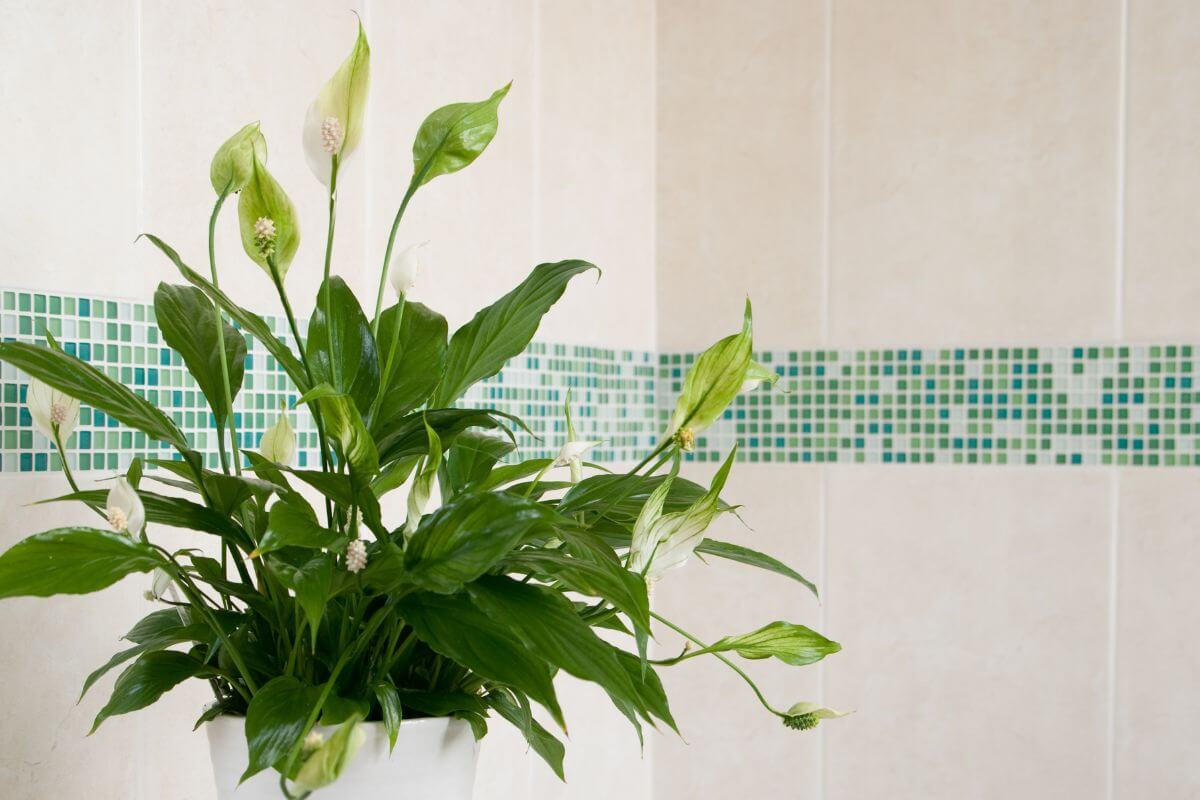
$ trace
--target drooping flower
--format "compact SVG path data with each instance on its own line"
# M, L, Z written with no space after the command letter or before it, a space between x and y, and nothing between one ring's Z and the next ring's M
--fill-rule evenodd
M704 533L714 518L730 508L722 508L719 495L724 487L737 450L735 446L714 477L707 493L682 511L663 514L663 509L676 473L677 466L651 494L636 520L631 542L629 569L644 576L649 583L653 583L667 571L683 565L688 561L704 537Z
M260 441L259 451L262 456L273 463L286 467L291 465L296 450L297 438L294 430L291 425L285 410L281 410L276 422L264 433Z
M409 246L394 259L390 271L390 282L398 296L408 296L427 271L429 264L429 242L426 241Z
M800 702L792 706L785 714L782 721L785 726L794 730L808 730L814 728L824 719L834 719L846 716L853 712L842 712L810 702Z
M167 593L173 591L173 581L170 575L166 571L161 568L156 568L152 574L152 582L151 589L146 592L146 599L153 601L161 600Z
M294 782L296 788L304 792L314 791L335 781L366 739L366 734L356 715L340 726L328 739L318 744L297 772Z
M229 194L240 192L252 178L255 159L265 162L267 157L266 141L261 132L258 121L245 126L222 144L214 156L210 169L210 179L213 187L217 194Z
M125 477L118 477L106 500L106 519L114 531L134 536L141 535L145 522L145 510L139 496Z
M65 446L78 424L80 402L35 378L31 377L26 396L27 406L35 427L51 440L55 442L55 428L57 428L59 439Z
M370 49L360 20L357 37L353 50L321 90L308 109L303 130L303 147L310 169L321 183L329 185L332 173L332 158L336 155L341 163L353 152L362 137L369 80Z
M362 571L366 566L368 558L365 543L360 539L355 539L348 544L345 557L346 569L352 573L357 573Z

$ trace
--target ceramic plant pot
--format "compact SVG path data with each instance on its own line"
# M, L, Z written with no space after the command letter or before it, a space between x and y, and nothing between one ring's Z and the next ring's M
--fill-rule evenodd
M472 798L478 748L469 725L465 721L446 718L424 718L404 721L400 727L395 748L389 755L388 738L382 722L361 723L367 734L364 743L336 782L314 793L314 800L467 800ZM269 769L238 785L238 781L249 760L242 717L220 717L206 724L218 800L282 800L278 773ZM329 736L334 729L321 731Z

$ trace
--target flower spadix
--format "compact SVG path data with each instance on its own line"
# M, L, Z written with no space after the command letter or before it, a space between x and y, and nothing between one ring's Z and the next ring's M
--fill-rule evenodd
M389 275L391 284L397 295L407 297L423 276L427 274L430 256L429 251L429 242L425 241L408 247L399 254L393 261Z
M245 126L222 144L215 154L210 167L210 179L215 192L219 195L240 192L252 178L255 160L266 161L267 155L266 141L260 130L259 122L254 122Z
M251 176L241 193L238 205L240 229L243 246L248 256L270 274L273 263L281 282L285 276L298 248L300 236L295 209L285 191L269 172L262 160L254 159Z
M325 85L308 109L303 130L303 148L310 168L319 181L327 185L331 182L332 158L336 155L341 162L354 150L362 136L369 82L370 49L360 20L357 37L353 50Z
M280 413L276 421L263 435L260 441L259 452L263 457L272 462L285 467L291 465L296 449L297 438L285 409L281 409Z
M724 487L737 450L736 444L713 478L708 492L682 511L663 514L663 509L678 468L678 460L671 472L651 494L636 520L631 543L629 570L644 575L647 582L654 582L668 570L681 566L688 561L704 537L704 533L718 514L732 509L721 507L720 494Z
M32 378L27 389L26 401L28 410L36 428L54 442L56 428L58 439L65 446L78 424L80 402L37 379Z
M815 727L824 719L834 719L846 716L853 712L843 712L814 703L808 702L799 702L788 709L783 718L784 725L795 730L808 730Z
M118 477L107 495L105 513L109 525L116 532L136 536L142 533L145 522L145 513L142 501L133 487L125 477Z

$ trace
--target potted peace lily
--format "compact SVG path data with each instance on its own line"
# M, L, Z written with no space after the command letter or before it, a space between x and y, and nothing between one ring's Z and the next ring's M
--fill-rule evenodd
M329 207L323 280L303 339L284 283L301 238L292 202L267 168L267 146L257 124L247 125L220 147L210 167L215 200L209 227L209 275L205 278L155 235L145 237L171 260L186 283L158 286L154 311L165 342L177 350L210 406L223 466L211 470L173 420L143 397L57 346L0 343L0 357L31 377L27 398L34 422L58 446L71 492L56 499L82 502L99 520L32 535L0 556L0 597L89 593L136 573L152 573L149 596L162 604L125 634L131 644L86 678L84 691L113 668L123 668L95 722L146 707L187 678L206 680L215 696L196 724L206 724L220 798L301 798L326 786L328 797L407 797L464 800L471 795L477 745L493 719L513 724L561 778L564 747L553 729L566 730L553 681L559 671L599 684L641 737L644 725L676 727L657 671L688 659L712 655L739 673L765 708L792 729L808 729L839 713L808 702L775 709L732 658L775 658L796 666L817 662L840 646L802 625L778 621L710 643L651 610L647 587L697 553L769 569L815 589L798 573L770 556L703 535L714 518L734 510L720 497L735 456L731 452L706 488L679 476L680 457L741 391L775 381L775 375L753 361L750 304L740 330L707 349L694 364L660 443L633 469L614 475L583 461L593 443L576 436L566 401L567 438L556 458L520 458L513 433L522 421L496 410L462 407L463 393L522 351L571 278L596 268L579 259L538 265L519 285L449 336L443 316L408 298L421 257L419 249L392 256L404 211L420 186L472 164L493 139L506 86L484 101L444 106L424 119L413 146L413 176L390 231L372 315L332 270L338 176L362 135L370 52L360 24L356 46L308 110L303 139L313 172L327 188ZM242 384L247 338L256 339L286 372L319 432L319 469L293 467L295 436L285 410L254 452L239 449L233 407ZM81 401L173 448L173 459L138 459L106 489L80 489L66 457ZM272 280L292 332L290 345L220 289L213 237L218 214L235 194L244 251ZM676 632L691 644L673 658L651 659L646 650L659 625ZM150 526L172 526L196 532L195 546L170 551ZM406 518L385 521L380 500L407 490ZM390 273L396 302L383 302Z

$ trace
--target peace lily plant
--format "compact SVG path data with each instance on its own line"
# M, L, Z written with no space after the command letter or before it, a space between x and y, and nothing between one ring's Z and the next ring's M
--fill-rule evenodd
M136 573L150 573L148 597L162 604L125 634L131 644L86 678L84 692L108 671L124 666L95 722L146 707L188 677L207 681L215 697L196 725L223 716L244 717L249 759L242 779L274 768L283 797L302 797L336 780L363 739L363 722L381 722L393 746L405 719L446 716L468 721L478 739L494 716L514 725L561 778L564 749L552 728L567 729L552 680L561 671L600 685L641 737L643 725L675 727L658 670L701 655L717 658L744 678L764 707L790 728L807 729L839 713L808 702L777 710L732 657L812 665L840 646L803 625L778 621L709 643L651 609L649 587L698 555L736 561L789 577L816 592L799 573L768 555L705 536L711 522L735 509L720 497L735 457L731 451L707 488L680 477L680 458L740 392L773 384L777 376L752 360L752 316L748 300L741 330L717 342L696 360L661 441L632 469L615 475L584 460L597 442L579 437L565 402L566 437L556 458L520 458L513 434L524 423L495 409L462 407L463 393L521 352L572 278L597 268L581 259L539 264L523 282L449 336L445 318L408 295L429 272L424 244L393 252L406 207L421 186L475 162L493 139L507 86L480 102L455 103L436 110L420 125L413 148L413 174L390 230L371 316L333 270L338 177L362 137L371 53L361 26L353 50L307 111L302 137L310 168L328 193L323 282L312 307L307 338L302 338L285 281L301 241L295 206L268 168L267 143L257 122L244 126L217 150L209 172L216 198L210 219L207 278L156 235L144 236L171 261L185 282L157 287L154 310L165 342L178 352L210 406L222 468L210 470L174 420L145 398L57 346L0 343L0 358L31 376L27 399L34 424L59 448L71 492L54 500L78 501L97 513L95 524L52 529L25 539L0 556L0 597L89 593ZM319 469L298 469L291 408L282 410L255 450L240 448L233 403L241 388L249 339L257 340L289 376L319 430ZM106 489L80 489L66 456L82 402L174 449L172 458L137 460ZM221 290L214 246L218 216L235 194L243 248L274 286L292 332L290 344ZM654 660L646 652L658 625L673 630L690 644L677 656ZM195 531L195 546L170 551L154 532L158 525ZM406 518L385 521L380 500L407 487ZM396 297L384 303L389 277Z

